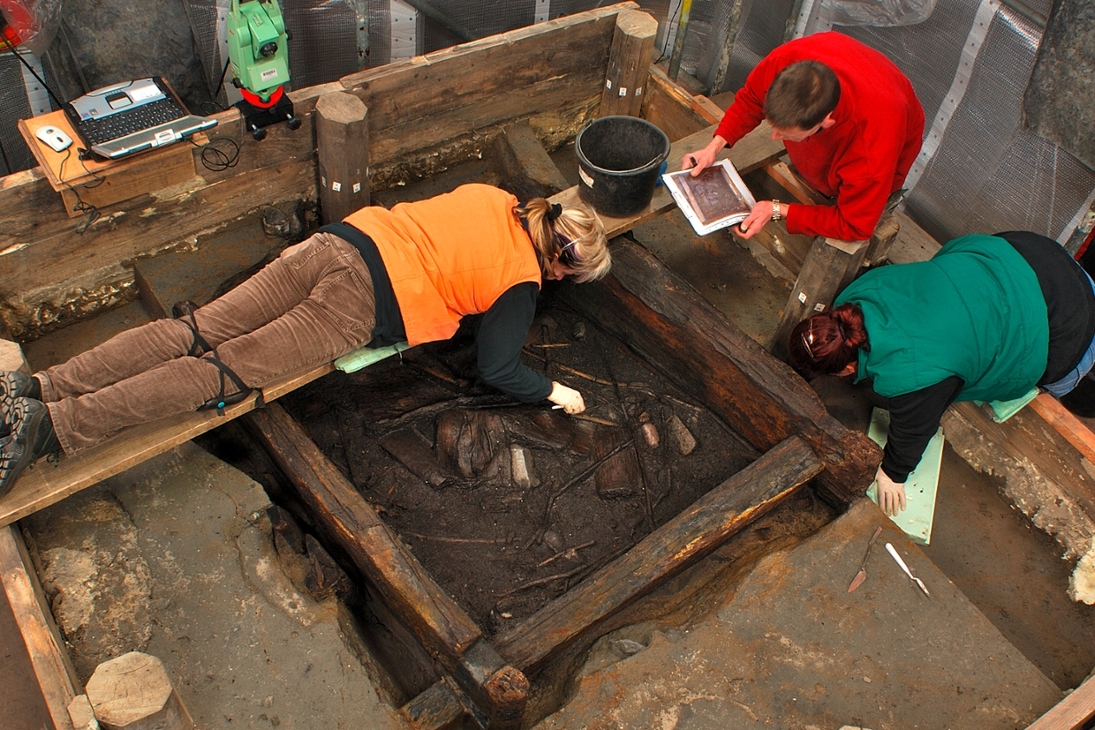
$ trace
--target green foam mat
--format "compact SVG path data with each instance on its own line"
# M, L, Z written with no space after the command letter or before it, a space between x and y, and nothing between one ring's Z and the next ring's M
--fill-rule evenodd
M940 427L929 442L919 463L905 483L906 509L891 520L916 542L926 545L930 543L941 464L944 436ZM867 435L883 448L887 442L890 414L886 410L874 408ZM867 496L877 504L877 483L873 482L867 491Z
M362 347L338 358L333 362L336 368L346 373L352 373L386 358L406 350L410 347L406 342L400 342L389 346L378 348Z

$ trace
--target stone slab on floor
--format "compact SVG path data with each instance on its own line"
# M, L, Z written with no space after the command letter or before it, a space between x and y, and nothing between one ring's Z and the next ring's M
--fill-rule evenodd
M869 500L864 499L813 537L763 559L715 614L687 629L653 630L645 642L610 635L601 640L590 655L567 705L538 725L537 730L636 728L707 730L762 727L836 729L845 725L882 730L913 728L1023 728L1061 699L1062 692L1018 651ZM846 591L861 562L869 537L880 523L885 528L869 559L866 580L852 595ZM884 549L891 541L933 594L924 597Z
M270 503L260 484L189 443L27 518L23 523L56 618L71 646L79 678L85 683L96 664L135 649L160 657L198 728L278 728L282 730L322 728L400 728L397 712L381 699L371 675L334 598L319 604L296 590L279 566L264 511Z

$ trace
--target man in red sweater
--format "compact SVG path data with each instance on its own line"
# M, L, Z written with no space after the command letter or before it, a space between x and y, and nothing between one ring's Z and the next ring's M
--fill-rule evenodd
M734 144L766 118L771 122L773 139L782 140L797 171L814 189L835 200L835 205L806 205L760 200L741 224L741 235L749 239L769 221L784 218L790 233L822 235L842 240L864 240L870 238L892 194L899 190L921 146L925 116L910 81L886 56L841 33L825 32L791 41L776 48L755 67L725 113L710 144L684 158L682 169L694 167L694 174L712 164L721 149Z

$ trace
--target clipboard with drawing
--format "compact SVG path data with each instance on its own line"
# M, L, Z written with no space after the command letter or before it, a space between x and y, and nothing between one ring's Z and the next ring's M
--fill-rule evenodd
M740 223L749 213L755 202L753 196L730 161L723 158L693 177L690 170L664 174L662 179L678 206L700 236Z

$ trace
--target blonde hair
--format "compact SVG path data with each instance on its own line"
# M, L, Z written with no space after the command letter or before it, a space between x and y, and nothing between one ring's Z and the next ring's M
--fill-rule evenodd
M526 219L529 235L538 253L542 274L546 277L551 274L551 263L558 258L562 264L574 271L574 278L579 282L595 281L606 275L611 267L611 259L607 245L607 237L602 223L588 206L582 203L555 209L554 205L544 198L531 198L524 206L517 207L516 213Z

